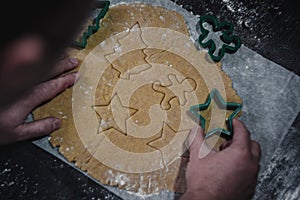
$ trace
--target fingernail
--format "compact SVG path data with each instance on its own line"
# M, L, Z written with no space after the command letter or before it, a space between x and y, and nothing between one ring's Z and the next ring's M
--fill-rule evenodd
M69 87L70 87L74 85L74 84L78 82L79 78L79 72L75 72L71 73L65 76L68 77L66 82L64 83L67 84L69 84L64 86Z
M76 72L75 75L75 79L74 84L77 83L80 77L80 73L78 72Z
M69 60L72 64L77 65L78 65L79 61L78 59L74 58L70 58L70 60Z
M62 124L60 119L56 118L53 120L53 129L55 130L61 127Z

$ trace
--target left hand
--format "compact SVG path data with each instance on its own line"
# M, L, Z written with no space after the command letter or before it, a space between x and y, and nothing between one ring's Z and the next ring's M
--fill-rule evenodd
M71 73L64 75L60 75L75 68L78 66L78 60L71 58L65 58L59 62L56 67L53 68L51 74L52 79L41 83L28 90L19 98L0 108L0 145L8 144L20 141L22 141L47 135L51 133L57 129L61 127L61 122L59 118L50 117L43 119L27 123L25 121L30 113L38 106L45 102L50 100L62 92L67 88L72 86L78 77L78 73L76 72Z

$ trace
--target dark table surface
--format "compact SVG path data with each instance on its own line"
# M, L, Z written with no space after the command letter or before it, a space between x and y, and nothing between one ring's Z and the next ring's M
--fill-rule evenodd
M225 4L229 1L221 0L176 0L174 1L195 14L202 15L206 13L210 13L216 15L219 19L233 22L235 25L235 32L242 38L244 45L272 61L299 75L300 75L299 59L300 47L300 23L298 6L291 0L258 0L243 2L243 7L248 8L242 12L231 12ZM6 200L7 199L120 199L79 172L53 156L28 141L4 147L0 147L0 199ZM258 192L261 192L260 199L269 199L275 195L273 190L262 188L268 184L267 179L265 183L260 183ZM290 144L288 140L292 140L296 151L294 159L300 163L298 146L300 145L300 140L293 137L287 139L282 145L286 145ZM298 116L291 128L299 135L300 125L300 117L298 113ZM234 6L238 8L240 1L232 0ZM295 177L300 177L300 170L293 172ZM281 174L287 174L277 169L276 173ZM274 181L271 176L268 181ZM284 179L290 176L283 176ZM280 165L280 162L274 164Z

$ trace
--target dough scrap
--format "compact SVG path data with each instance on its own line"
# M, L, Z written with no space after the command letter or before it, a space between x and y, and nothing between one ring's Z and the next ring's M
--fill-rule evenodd
M96 141L91 135L93 151L88 150L86 146L82 141L75 125L72 110L72 88L67 90L48 103L36 109L33 114L36 120L50 115L61 118L63 122L62 128L52 133L50 142L53 147L59 147L59 151L69 162L74 162L76 166L104 184L143 194L151 194L166 190L183 193L186 189L185 170L188 161L188 157L183 156L173 160L167 158L172 149L160 150L167 144L174 142L173 138L182 131L178 120L182 114L179 100L175 98L168 102L171 106L166 112L165 120L160 130L153 133L150 137L142 138L126 135L126 123L116 128L101 129L101 114L105 114L106 118L114 114L109 112L101 113L98 117L100 125ZM144 70L153 70L158 65L168 66L177 71L184 77L191 79L198 85L193 88L199 103L204 102L209 91L203 78L188 61L172 52L159 49L147 48L135 50L121 56L108 65L99 81L96 89L94 106L100 107L108 104L114 97L114 88L120 79L131 79L123 73L138 65L148 65ZM168 28L189 36L189 32L184 19L179 13L162 8L140 3L134 4L122 4L111 7L101 22L101 29L89 38L87 47L83 50L70 49L70 55L79 59L83 62L87 57L99 44L112 36L130 29L138 23L140 28L153 27ZM131 173L114 169L100 162L95 156L104 142L106 137L115 145L132 153L146 153L157 152L161 156L155 162L161 163L164 167L155 171L140 173ZM147 126L153 120L149 111L151 109L153 114L161 111L152 105L159 105L163 100L163 94L154 90L152 84L145 84L132 94L128 105L124 105L120 102L123 106L136 109L136 112L130 112L128 117L139 126ZM230 78L224 73L219 65L218 71L224 84L227 101L241 103L242 101L233 88ZM198 61L205 67L208 77L213 76L207 66L212 65L207 59L206 53L199 51ZM202 114L210 119L210 110ZM216 137L217 142L216 147L224 141ZM188 134L182 132L181 143ZM112 117L111 126L118 126ZM109 159L113 156L112 154L103 156ZM144 73L138 70L137 74ZM169 93L175 96L170 89ZM96 111L101 112L102 108ZM157 71L157 76L161 75ZM147 165L152 163L143 163ZM115 52L107 52L111 54Z

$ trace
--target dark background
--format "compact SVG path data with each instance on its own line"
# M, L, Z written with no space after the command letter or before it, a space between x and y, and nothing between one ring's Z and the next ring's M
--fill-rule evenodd
M222 21L232 21L235 25L235 33L241 37L244 45L276 63L300 75L299 59L300 45L300 39L299 6L293 0L257 0L244 2L232 0L235 12L231 12L225 4L229 2L225 0L176 0L175 2L181 5L188 10L196 14L202 15L208 13L214 14ZM43 150L37 147L30 142L24 142L4 147L0 147L0 199L67 199L120 199L108 191L92 181L79 172ZM275 167L269 178L265 179L263 183L259 183L258 188L260 199L275 199L279 195L275 191L278 186L276 176L282 175L281 180L290 178L289 173L293 173L293 177L297 180L300 176L299 170L292 171L293 168L281 167L282 163L275 159L272 162ZM294 131L297 137L286 137L279 148L285 149L282 154L290 154L290 161L300 163L300 152L299 148L300 144L299 136L300 124L300 118L299 114L297 118L290 129ZM284 145L294 147L293 154L288 153ZM287 162L283 163L287 166L296 164ZM239 5L242 10L238 11ZM289 182L294 180L285 180Z

